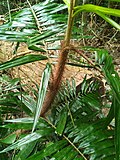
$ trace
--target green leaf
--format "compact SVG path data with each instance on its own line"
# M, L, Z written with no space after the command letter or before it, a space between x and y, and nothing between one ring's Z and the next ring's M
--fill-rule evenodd
M115 98L114 101L114 108L115 112L114 110L115 114L115 144L116 156L116 160L119 160L120 158L120 134L119 136L120 130L120 104Z
M56 132L61 136L65 128L66 123L68 114L68 112L66 108L64 108L61 113L60 116L60 118L56 128Z
M0 142L7 144L11 144L14 143L15 139L16 141L16 134L11 134L6 137L2 139L0 139Z
M18 110L19 111L20 110L12 107L15 107L17 104L20 104L17 102L17 99L13 97L14 98L8 99L8 98L2 98L0 99L0 105L4 105L4 106L11 106L11 109L13 108L13 111L17 110L16 111ZM4 107L1 107L1 111L2 109L4 110ZM10 108L9 109L10 109ZM6 110L7 111L7 110ZM12 110L11 110L12 111Z
M21 100L19 101L23 101L21 102L24 103L27 108L33 113L35 113L36 105L36 101L29 95L21 95L23 96L19 96L17 97Z
M17 141L11 145L1 151L0 152L1 153L7 152L14 149L18 149L22 146L28 144L41 138L42 137L47 136L53 132L53 129L48 127L45 127L47 128L43 128L42 130L37 130L36 132L29 134L23 138Z
M46 67L42 75L40 86L38 96L38 100L36 108L36 112L35 113L33 127L32 132L33 132L35 128L39 118L41 111L45 96L47 89L50 76L51 70L51 66L48 62L46 66Z
M33 122L32 120L32 123L24 123L26 122L22 123L18 122L19 123L15 123L9 124L11 123L0 126L0 128L7 128L16 130L21 129L25 129L23 130L27 129L25 130L31 130L32 128Z
M30 45L32 46L28 46L28 49L41 52L47 52L45 50L41 48L34 45Z
M75 157L74 160L83 160L85 159L81 157L77 158L79 157Z
M4 102L2 101L2 103L0 102L0 105L6 105L6 106L2 106L0 107L0 112L1 114L7 114L7 113L11 113L14 114L14 113L17 114L17 113L20 113L20 109L16 109L15 107L13 107L14 104L10 102L11 104L8 104L9 103L9 101L8 102ZM0 100L1 101L1 100Z
M114 106L114 100L112 103L109 111L104 124L105 128L108 126L113 119L115 115L114 112L115 111Z
M81 101L85 104L89 106L91 106L91 108L98 110L100 110L101 106L102 108L100 100L97 94L91 93L90 94L88 93L87 95L82 98L81 97Z
M12 79L9 81L7 87L6 85L4 91L8 91L13 89L17 89L18 86L19 88L18 84L20 81L20 79L19 78L16 78Z
M16 148L19 148L23 145L25 145L38 139L42 137L42 135L38 133L34 132L35 133L32 133L17 141L11 145L1 151L0 152L1 153L7 152Z
M106 17L106 13L108 15L117 16L115 17L120 17L120 11L119 9L115 9L109 8L104 7L90 4L84 4L86 5L76 6L75 9L74 16L79 13L84 11L89 12L93 12L99 15L100 16L106 21L112 25L119 30L120 30L120 25L107 16Z
M50 156L55 153L59 151L59 150L64 147L69 143L65 140L61 140L59 141L58 141L52 144L48 143L46 147L46 148L35 154L27 159L28 160L41 160L46 157L49 156Z
M33 123L33 118L28 118L30 117L26 118L21 118L8 120L4 120L4 122L8 122L17 123Z
M27 37L28 33L27 36L25 33L21 33L14 31L6 31L2 30L4 31L0 31L0 40L5 40L19 42L27 42Z
M109 83L112 90L112 92L119 103L120 103L120 78L118 77L117 76L114 72L114 74L110 74L109 70L105 70L107 69L104 70L107 81Z
M113 96L113 100L110 111L109 111L108 115L104 124L104 127L106 127L111 121L115 116L115 137L114 141L115 147L115 154L116 160L119 160L120 158L120 138L119 134L120 130L120 78L116 71L115 70L113 64L112 59L110 55L104 55L106 56L103 61L102 64L102 69L104 73L108 84L110 85L112 94ZM101 53L97 53L99 54L98 57L98 61L100 61L102 53L101 55ZM107 146L106 148L106 154L110 153L107 150Z
M65 156L66 160L68 157L66 159L66 156L69 156L69 153L72 152L73 147L72 146L68 146L66 147L65 147L58 152L53 156L54 159L63 160Z
M111 16L116 16L120 17L120 10L118 9L107 8L105 7L94 5L90 4L86 4L81 6L76 6L75 9L76 10L74 14L75 15L83 11L90 12L95 12L93 13L100 12L104 14L113 15Z
M100 50L96 50L95 55L95 61L100 65L102 65L108 56L108 51L101 49Z
M24 56L14 59L11 60L3 63L1 64L0 65L0 70L8 69L14 67L29 63L41 60L45 60L48 58L46 56L40 55L31 55L33 54Z
M34 141L21 147L21 149L17 155L15 156L14 160L26 160L26 158L30 155L34 148L36 144L36 141Z
M47 31L41 34L35 36L30 39L29 39L28 44L29 46L36 45L34 44L41 42L39 41L45 40L54 35L58 32L57 30L53 31L55 30L49 30L51 31Z
M96 12L98 15L102 17L105 21L109 23L120 31L120 25L110 18L104 14L100 12Z
M109 1L116 2L120 2L120 0L107 0Z
M32 8L25 8L17 12L13 12L11 15L11 19L10 23L8 20L6 24L0 26L0 40L14 41L17 42L24 42L28 44L29 49L45 52L45 51L44 47L39 47L41 46L39 45L44 46L44 42L49 38L50 38L49 41L52 38L58 37L61 35L58 33L62 33L65 31L67 20L67 15L64 11L64 14L62 14L63 10L67 9L67 5L63 4L56 3L50 0L51 1L46 1L42 3L38 3L38 4L32 6L34 13L34 15L31 9ZM52 39L51 42L53 42Z

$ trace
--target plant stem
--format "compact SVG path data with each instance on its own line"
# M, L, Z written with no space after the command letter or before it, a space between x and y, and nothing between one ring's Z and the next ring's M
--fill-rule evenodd
M61 42L61 49L58 61L58 64L57 64L55 72L54 71L53 76L50 83L50 87L45 99L41 112L41 114L40 115L44 117L46 112L50 109L51 105L53 102L60 86L63 75L64 70L65 66L65 65L69 51L70 40L72 31L73 21L73 12L75 1L76 0L70 0L70 9L68 17L68 23L67 27L66 34L65 38L63 42Z
M11 13L9 0L7 0L7 4L9 13L9 19L11 23Z
M74 0L70 0L70 9L68 17L68 21L66 33L65 40L65 46L68 46L69 45L71 36L73 23L74 20L73 16L73 12L75 1Z

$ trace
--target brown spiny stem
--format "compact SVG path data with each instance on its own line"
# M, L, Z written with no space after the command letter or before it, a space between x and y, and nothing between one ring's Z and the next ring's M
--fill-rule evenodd
M73 45L70 49L74 51L80 55L82 55L80 56L87 60L88 63L90 64L97 70L102 74L103 74L100 69L100 67L99 69L96 65L95 67L95 63L94 63L86 56L82 50L80 50L76 49Z
M63 74L65 66L65 63L67 59L68 51L69 53L70 40L72 31L73 21L74 21L73 14L75 2L75 0L70 0L70 6L69 10L67 27L66 32L65 39L61 45L61 50L56 69L53 75L53 77L50 83L50 88L46 96L41 112L41 116L43 116L44 117L46 112L50 109L51 103L53 102L59 88L60 84Z
M95 69L96 69L100 72L101 72L99 68L95 66L95 64L86 56L85 55L82 50L80 50L76 49L73 45L71 45L64 47L64 45L62 42L61 47L62 48L59 56L58 63L56 67L56 69L52 76L52 78L50 84L49 90L46 96L41 112L41 115L39 116L45 117L45 115L50 108L52 103L53 102L58 91L60 86L64 71L65 65L69 51L71 50L75 51L75 52L80 54L83 58L85 58L88 62L89 63L95 67Z
M50 83L50 87L45 99L41 112L41 116L44 117L46 112L49 110L52 103L53 102L59 88L63 74L65 66L65 61L66 63L68 53L69 51L69 47L65 47L63 45L59 56L58 63L56 67L56 69L53 75Z

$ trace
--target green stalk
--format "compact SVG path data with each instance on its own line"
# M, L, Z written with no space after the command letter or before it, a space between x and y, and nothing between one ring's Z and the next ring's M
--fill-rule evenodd
M69 46L72 32L73 23L74 21L73 14L75 2L75 0L70 0L70 8L68 18L67 28L65 38L65 46Z
M7 0L8 11L9 13L9 19L11 23L11 13L9 0Z

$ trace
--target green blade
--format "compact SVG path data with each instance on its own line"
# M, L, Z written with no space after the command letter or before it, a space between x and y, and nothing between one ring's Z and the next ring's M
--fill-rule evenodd
M41 60L45 60L48 58L46 56L40 55L31 55L33 54L24 56L14 59L11 60L3 63L1 64L0 65L0 70L8 69L14 67L29 63Z
M60 115L60 119L58 123L56 128L56 132L60 135L62 135L63 132L66 124L68 114L68 110L67 112L66 108L64 108L61 113Z
M41 111L45 96L46 93L49 80L51 71L51 66L48 62L46 66L46 67L42 75L40 86L39 90L38 99L36 110L34 118L34 120L32 132L33 132L35 128L39 118Z
M42 137L42 135L38 133L34 132L35 133L32 133L17 141L11 145L1 151L0 152L1 153L7 152L16 148L19 148L23 145L25 145L38 139Z

